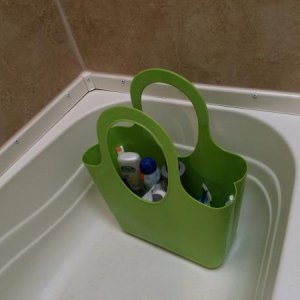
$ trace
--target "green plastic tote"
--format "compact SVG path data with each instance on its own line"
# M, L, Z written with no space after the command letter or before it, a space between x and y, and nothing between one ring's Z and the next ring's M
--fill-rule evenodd
M131 86L131 96L133 108L119 106L110 108L100 114L97 124L98 144L87 150L83 157L83 161L103 197L120 225L124 231L175 253L208 268L216 268L222 264L231 245L236 232L247 169L246 161L239 156L222 149L215 144L210 136L208 114L206 106L197 90L189 81L173 72L161 69L150 69L142 72L135 77ZM141 97L144 87L156 82L160 82L174 86L186 95L192 101L198 120L198 139L195 149L188 157L180 158L186 166L186 171L180 180L177 154L171 139L163 128L148 115L142 112ZM154 158L160 167L166 162L168 170L168 188L165 196L160 202L147 202L132 192L123 182L120 176L115 149L118 145L123 145L126 151L131 151L139 153L141 157L149 156ZM212 195L213 200L210 207L197 201L201 194L203 182L207 185ZM135 125L129 127L120 126L120 122L128 122ZM234 200L226 205L229 195L234 195Z

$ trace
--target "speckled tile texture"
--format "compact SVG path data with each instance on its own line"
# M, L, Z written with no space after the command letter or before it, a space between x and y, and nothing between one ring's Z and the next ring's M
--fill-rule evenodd
M291 91L300 92L300 2L295 0L256 0L252 1L246 0L233 1L191 0L180 1L176 0L151 0L147 1L129 0L89 0L81 1L61 0L82 55L88 68L95 71L130 74L134 74L147 67L165 67L181 73L191 80L196 82L225 85Z
M133 74L141 69L151 66L159 66L171 68L178 65L178 58L176 50L177 41L178 17L175 1L156 0L144 1L120 1L88 0L86 1L61 1L77 42L80 50L89 69L105 72L122 73Z
M135 74L142 69L150 67L165 67L180 73L195 82L244 87L249 87L300 92L300 2L295 0L214 1L216 0L151 0L147 1L131 0L88 0L82 1L60 0L87 68L95 71L128 74ZM69 42L53 0L29 0L25 1L3 0L0 4L0 145L29 120L62 89L82 71Z
M0 146L4 142L30 119L82 71L80 66L75 57L66 35L56 7L53 1L46 0L4 1L0 1L0 34L1 38L0 47Z

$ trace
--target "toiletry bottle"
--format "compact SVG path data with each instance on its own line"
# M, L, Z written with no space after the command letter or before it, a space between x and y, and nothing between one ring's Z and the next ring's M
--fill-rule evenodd
M132 191L139 195L143 194L143 193L140 170L139 171L139 166L141 159L139 154L134 152L124 152L124 150L121 145L120 147L115 148L118 154L118 163L120 167L121 175L121 176L128 186Z
M234 200L234 195L231 195L227 198L229 199L225 202L225 206L227 206L231 204Z
M161 185L158 183L159 184L154 184L148 192L144 194L142 198L147 201L152 202L156 202L161 200L165 197L166 193L163 189L162 191Z
M157 183L159 182L160 178L160 170L157 165L155 161L155 160L150 157L145 157L147 158L142 159L140 163L140 170L142 174L142 178L146 189L148 190L149 189Z
M202 183L202 191L201 196L199 200L202 203L209 206L211 205L212 197L210 192L208 188L205 184L206 183Z

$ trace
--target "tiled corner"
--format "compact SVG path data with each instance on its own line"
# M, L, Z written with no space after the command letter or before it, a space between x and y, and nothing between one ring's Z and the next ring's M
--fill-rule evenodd
M53 1L43 0L32 0L30 1L1 1L0 6L0 16L2 24L0 28L1 37L0 50L0 145L4 142L30 119L71 81L82 71L69 43L56 7Z
M179 71L179 65L177 49L177 40L178 22L176 2L171 0L129 1L117 0L115 1L95 0L78 1L62 0L63 7L69 21L80 50L88 69L97 71L114 73L133 74L145 68L152 67L164 67Z
M279 1L266 0L262 1L207 1L187 0L183 1L171 0L128 1L118 0L113 1L97 0L76 1L66 0L61 0L83 58L88 68L96 71L129 74L134 74L143 68L152 67L165 67L181 73L194 82L245 87L300 92L300 54L299 50L300 40L300 2L295 0Z

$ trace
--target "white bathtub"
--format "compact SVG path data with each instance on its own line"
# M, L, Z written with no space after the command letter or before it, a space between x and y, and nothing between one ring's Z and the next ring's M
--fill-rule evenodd
M173 254L124 233L120 229L81 163L81 156L86 149L96 142L95 124L99 113L110 105L128 104L129 96L125 89L120 92L95 90L88 93L46 133L0 176L0 300L73 299L219 299L238 300L296 299L300 290L297 285L300 279L300 260L298 253L300 238L297 232L299 225L300 204L298 200L300 194L298 177L300 140L300 116L285 113L265 111L209 104L210 124L215 141L227 149L242 154L248 162L249 171L236 240L223 266L215 270L208 270ZM180 153L186 153L192 149L195 133L195 121L190 103L184 100L158 97L168 95L159 88L152 95L144 97L144 110L154 116L168 130ZM221 95L235 98L242 90L219 89L217 94L210 86L210 97ZM0 157L7 159L12 143ZM36 124L27 128L27 133L37 128ZM261 93L262 97L272 98L272 94ZM42 117L47 120L47 111ZM112 87L118 88L112 80ZM97 76L94 80L97 87Z

